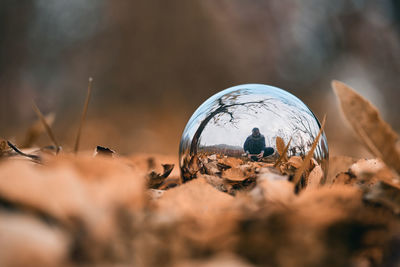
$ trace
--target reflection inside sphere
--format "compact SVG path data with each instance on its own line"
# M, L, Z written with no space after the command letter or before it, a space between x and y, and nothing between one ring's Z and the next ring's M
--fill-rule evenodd
M234 158L251 161L274 162L279 158L277 143L282 140L284 145L291 141L287 151L287 157L297 156L304 157L310 150L315 139L320 129L320 123L310 109L298 98L286 91L275 87L258 84L246 84L229 88L214 95L204 102L195 112L190 119L185 128L181 139L179 152L182 175L184 181L194 178L198 172L205 171L194 160L200 155L209 157L228 158ZM323 133L314 152L314 158L325 170L328 157L328 149L326 137Z

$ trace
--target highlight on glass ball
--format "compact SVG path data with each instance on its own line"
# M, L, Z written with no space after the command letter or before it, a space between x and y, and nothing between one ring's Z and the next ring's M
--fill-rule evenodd
M260 84L243 84L226 89L210 97L194 112L187 124L182 135L179 151L179 158L182 178L184 182L195 178L203 174L221 178L220 191L230 191L226 186L228 182L234 189L240 189L252 184L261 168L266 167L278 169L283 174L293 179L297 170L301 168L306 159L308 154L312 156L307 165L310 173L314 167L318 166L322 173L326 172L329 155L326 137L323 132L318 137L321 127L319 121L311 110L299 99L287 91L271 86Z

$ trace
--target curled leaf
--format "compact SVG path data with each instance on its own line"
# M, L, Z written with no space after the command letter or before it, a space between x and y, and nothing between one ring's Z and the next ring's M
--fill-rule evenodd
M96 155L95 153L96 157L98 155L107 156L111 156L116 152L110 149L110 148L99 146L97 146L95 151Z
M28 154L23 152L16 147L16 145L15 145L9 141L7 141L8 146L14 150L17 154L22 156L25 157L29 158L33 161L39 163L41 162L41 158L39 156L31 154Z

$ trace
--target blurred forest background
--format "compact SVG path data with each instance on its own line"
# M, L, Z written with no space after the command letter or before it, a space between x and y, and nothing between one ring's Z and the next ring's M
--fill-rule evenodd
M331 153L354 156L368 155L343 121L330 86L332 78L346 82L372 101L396 130L400 131L398 100L400 96L400 2L396 0L344 0L328 1L306 0L255 0L251 1L233 0L146 0L124 1L86 0L48 1L44 0L28 1L2 0L0 6L0 136L17 142L23 138L25 131L36 118L31 105L33 99L44 113L55 112L57 117L52 129L67 151L73 146L84 101L89 76L94 78L92 98L81 142L83 148L92 149L97 145L107 146L121 153L146 152L177 153L180 136L187 121L196 108L211 95L225 88L244 83L264 83L285 89L299 97L321 118L327 113L327 135ZM48 138L44 135L38 144L50 144Z

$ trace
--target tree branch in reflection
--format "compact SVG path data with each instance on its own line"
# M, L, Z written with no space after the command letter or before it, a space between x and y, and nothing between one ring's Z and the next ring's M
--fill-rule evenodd
M250 101L238 103L231 103L237 100L237 97L241 94L237 94L236 95L234 91L231 95L230 93L224 100L222 97L217 100L218 105L215 110L209 113L201 122L193 137L190 148L190 155L192 156L197 154L198 144L202 133L205 128L212 118L216 124L222 115L227 114L230 116L229 122L234 123L235 121L235 117L234 112L229 109L238 106L244 106L250 109L257 108L268 108L267 101L271 99L265 99L257 101Z

